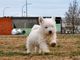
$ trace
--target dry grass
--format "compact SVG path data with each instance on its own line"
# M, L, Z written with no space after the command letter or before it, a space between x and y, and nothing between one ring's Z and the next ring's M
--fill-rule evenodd
M78 34L72 35L74 34L58 34L58 42L57 46L53 48L54 47L50 47L51 53L46 55L47 54L39 54L27 55L25 47L26 36L3 36L5 35L1 36L0 37L0 60L80 60L80 35Z

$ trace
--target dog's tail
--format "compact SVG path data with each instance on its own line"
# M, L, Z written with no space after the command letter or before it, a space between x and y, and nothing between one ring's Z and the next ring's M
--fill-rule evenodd
M37 29L41 26L38 25L34 25L32 28L32 30L36 30Z

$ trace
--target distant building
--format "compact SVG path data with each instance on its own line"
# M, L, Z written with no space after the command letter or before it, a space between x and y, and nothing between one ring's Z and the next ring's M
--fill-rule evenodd
M11 33L12 28L13 30L12 23L12 18L10 17L0 17L0 35L10 35Z
M0 35L10 35L11 34L11 30L14 28L26 28L24 29L29 28L33 28L31 27L35 24L39 24L39 20L38 22L39 17L0 17ZM57 32L61 33L62 29L61 31L61 17L55 17L55 20L57 24L56 23L57 31ZM51 18L49 17L43 17L46 18Z
M62 18L60 17L55 17L56 25L57 31L58 33L62 33Z
M31 27L35 24L39 24L38 21L38 17L12 17L12 21L13 25L15 25L16 28L33 28Z

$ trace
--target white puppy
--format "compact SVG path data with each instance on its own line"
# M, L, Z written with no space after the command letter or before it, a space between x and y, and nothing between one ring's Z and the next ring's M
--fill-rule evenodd
M48 44L47 46L48 41L52 41L50 42L51 46L55 46L56 44L56 27L55 20L52 18L44 18L40 17L39 20L39 24L41 25L34 25L28 37L27 38L26 44L27 52L28 53L38 52L49 53L50 52L48 48Z

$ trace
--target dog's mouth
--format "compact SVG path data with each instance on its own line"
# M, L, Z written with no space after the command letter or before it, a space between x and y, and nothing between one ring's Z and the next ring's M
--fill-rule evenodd
M51 46L51 47L55 47L56 45L56 43L52 43Z
M49 34L52 34L52 31L49 31Z
M51 47L55 47L56 45L56 43L51 43L51 45L48 41L47 44Z

